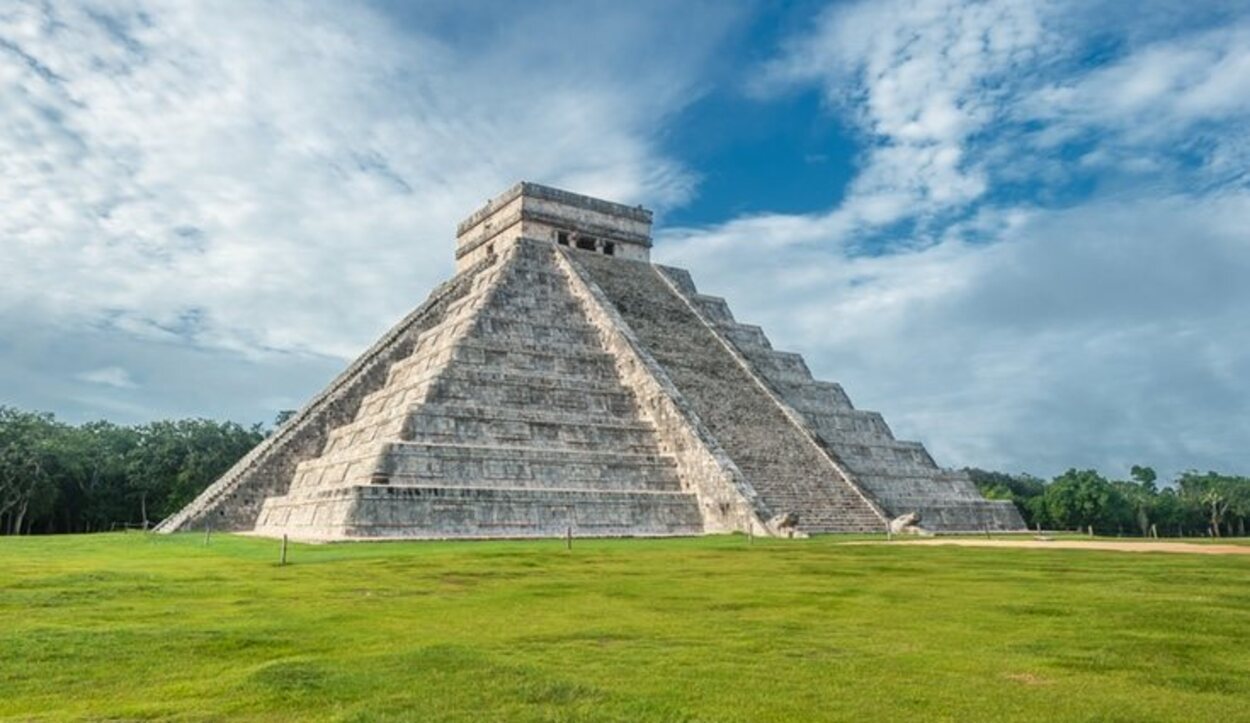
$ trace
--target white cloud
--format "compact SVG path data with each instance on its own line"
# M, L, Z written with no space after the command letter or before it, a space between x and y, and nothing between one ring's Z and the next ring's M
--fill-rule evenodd
M126 369L116 366L110 366L87 371L81 373L76 377L82 381L123 389L133 389L138 386Z
M1155 176L1153 183L1183 188L1246 179L1246 168L1250 161L1250 144L1245 140L1250 132L1250 22L1242 22L1177 37L1154 40L1117 61L1088 73L1056 80L1022 101L1019 114L1045 124L1045 130L1034 138L1041 153L1053 153L1056 147L1073 140L1096 140L1098 146L1081 160L1087 165L1105 172Z
M726 295L742 320L763 324L779 347L803 351L818 376L843 381L854 400L883 412L901 436L923 439L943 463L983 465L1050 475L1068 466L1093 466L1118 475L1135 463L1154 464L1168 472L1189 467L1239 469L1250 467L1245 409L1250 403L1250 289L1242 281L1250 271L1250 193L1236 175L1250 109L1243 98L1244 25L1168 33L1132 30L1118 59L1093 69L1073 60L1097 29L1076 3L900 1L837 4L762 71L756 90L773 92L796 85L816 86L868 139L860 174L836 207L806 215L766 214L707 228L670 230L657 248L664 261L692 268L702 291ZM1196 167L1182 168L1177 148L1191 148L1199 131L1210 154ZM1062 145L1078 137L1090 148L1069 158ZM1075 178L1091 185L1058 205Z
M526 13L481 17L472 42L453 44L441 39L438 6L424 3L405 23L355 3L131 0L89 0L71 3L17 2L0 10L0 266L5 272L0 311L23 309L63 328L105 323L122 333L181 339L252 355L280 349L350 357L450 272L454 223L494 193L524 177L627 200L669 205L689 196L694 177L655 149L655 123L691 99L697 71L733 17L708 5L660 30L614 11L575 24L534 6ZM654 43L676 31L686 42L664 46ZM655 44L660 49L637 58L636 48Z
M905 218L921 220L963 207L984 195L989 180L980 160L969 153L968 141L1010 111L1008 101L1017 84L1031 76L1032 65L1061 43L1046 32L1042 18L1051 3L1019 0L967 3L956 0L902 0L895 2L836 4L821 16L811 32L794 40L782 55L767 66L754 87L765 96L800 84L815 84L865 135L869 146L862 170L850 187L847 200L831 214L830 225L839 234L860 234Z
M721 232L661 239L663 261L693 269L702 291L727 295L741 320L764 325L779 348L803 351L818 377L842 381L859 405L884 412L900 436L925 440L942 463L992 466L1050 475L1069 465L1092 466L1119 474L1131 464L1151 463L1170 471L1192 466L1239 469L1250 463L1242 441L1250 434L1250 422L1242 411L1250 401L1250 326L1244 321L1250 290L1242 281L1250 272L1250 246L1242 222L1250 212L1250 193L1199 200L1182 197L1096 202L1063 211L1013 212L1014 218L982 219L983 226L996 228L994 244L968 243L955 236L921 250L881 256L847 255L833 245L783 249L765 244L726 245ZM775 233L787 235L784 218Z
M128 419L205 414L259 420L298 402L451 271L452 225L490 194L523 177L661 207L679 204L695 191L694 173L656 149L664 124L701 89L701 71L736 18L714 3L672 14L663 4L598 7L577 19L543 2L500 16L486 10L461 19L453 3L398 4L392 15L351 3L138 0L84 0L72 3L7 3L0 8L0 373L6 401L94 417L104 410ZM1093 465L1118 474L1130 463L1247 469L1250 332L1242 319L1250 261L1245 20L1235 2L1218 11L1223 27L1184 25L1202 9L1159 0L1125 9L1115 2L883 0L833 5L754 79L760 95L815 87L864 141L858 172L841 204L807 214L763 214L661 235L656 256L691 269L703 290L726 295L742 319L763 324L779 347L804 351L818 375L844 382L856 402L883 411L901 436L923 438L942 462L1051 473L1068 465ZM1115 56L1091 69L1075 59L1093 37L1122 32Z
M1067 82L1059 82L1039 93L1028 110L1036 116L1082 124L1096 123L1111 126L1144 140L1153 135L1175 133L1178 124L1218 121L1228 117L1243 117L1250 109L1250 25L1234 25L1183 37L1157 41L1116 62Z

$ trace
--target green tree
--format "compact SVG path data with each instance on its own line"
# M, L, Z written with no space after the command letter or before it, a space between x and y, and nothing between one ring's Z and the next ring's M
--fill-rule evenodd
M25 412L8 407L0 407L0 534L19 534L28 530L32 519L29 513L51 505L55 497L52 474L54 470L61 427L50 414Z
M1125 507L1115 516L1121 520L1131 519L1142 536L1150 536L1150 526L1154 521L1154 515L1157 498L1157 491L1152 483L1143 483L1131 481L1114 481L1110 483L1119 495Z
M1230 504L1230 513L1236 517L1237 522L1236 535L1245 537L1246 533L1247 521L1250 516L1250 478L1244 477L1236 477L1233 486L1232 500Z
M264 430L259 424L247 429L233 422L220 423L204 419L156 422L137 428L138 441L128 458L128 475L131 498L137 507L142 521L151 521L171 514L189 502L264 438Z
M281 410L276 413L273 425L275 430L280 427L296 415L297 410L289 409Z
M75 426L59 423L50 415L0 407L0 534L38 532L85 532L112 529L117 523L150 524L188 502L265 436L260 424L247 429L235 423L199 419L154 422L136 427L124 427L101 421Z
M1130 470L1130 475L1134 481L1151 492L1157 491L1155 484L1157 478L1157 474L1153 468L1143 466L1133 465Z
M1027 474L1013 475L1005 473L974 468L964 468L983 496L988 499L1010 500L1015 504L1026 524L1031 527L1042 521L1037 503L1045 489L1044 481Z
M1182 474L1177 483L1182 496L1202 509L1206 516L1209 530L1212 536L1221 537L1221 526L1239 494L1236 488L1236 478L1228 477L1212 471L1201 475L1192 471Z
M1093 470L1082 470L1070 469L1050 482L1043 495L1043 504L1048 518L1058 527L1068 529L1102 529L1117 528L1125 523L1127 506L1121 494L1104 478Z

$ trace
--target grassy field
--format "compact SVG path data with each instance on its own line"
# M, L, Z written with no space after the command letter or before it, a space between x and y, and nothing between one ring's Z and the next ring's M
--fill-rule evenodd
M840 544L841 538L755 542L734 538L577 542L571 554L558 541L291 546L291 565L278 567L275 541L216 535L207 548L198 535L165 537L134 534L0 540L0 719L622 720L727 721L794 720L1250 720L1250 557Z

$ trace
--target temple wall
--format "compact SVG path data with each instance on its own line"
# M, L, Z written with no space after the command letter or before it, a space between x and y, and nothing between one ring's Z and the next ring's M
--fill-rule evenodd
M489 202L458 226L456 250L457 269L466 268L492 253L501 253L520 238L525 238L556 243L563 231L569 244L575 246L577 237L592 238L601 252L606 243L612 244L612 255L629 260L649 260L651 213L639 207L630 207L538 185L521 183Z

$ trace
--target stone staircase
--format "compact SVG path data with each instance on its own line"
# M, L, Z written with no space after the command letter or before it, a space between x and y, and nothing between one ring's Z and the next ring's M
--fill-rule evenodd
M661 453L654 426L640 415L635 397L620 382L613 362L554 262L552 245L522 241L460 301L414 350L412 355L391 365L385 385L366 398L357 417L330 433L323 455L298 465L290 494L269 500L257 531L282 529L303 538L557 536L571 527L576 535L673 535L702 533L702 519L693 495L683 490L672 457Z
M752 485L770 511L799 513L801 530L812 532L880 532L886 522L853 484L840 477L832 463L794 422L659 272L649 264L616 260L588 253L577 253L576 259L667 374L686 401Z
M964 472L940 469L921 443L896 439L880 414L856 409L840 385L814 379L800 354L775 350L760 327L736 322L724 299L698 293L688 273L680 269L657 267L680 293L690 301L724 341L733 346L774 393L800 415L825 446L831 456L844 466L854 480L891 518L910 512L919 512L927 529L945 532L1022 529L1023 521L1011 502L985 500Z

